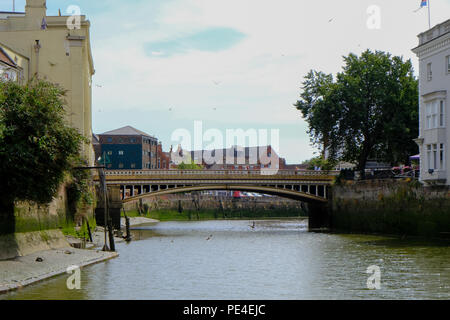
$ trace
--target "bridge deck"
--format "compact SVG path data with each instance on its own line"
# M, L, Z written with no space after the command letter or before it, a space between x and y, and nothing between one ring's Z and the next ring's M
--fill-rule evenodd
M250 183L258 181L277 180L285 182L292 180L302 182L310 183L319 182L327 182L331 183L339 173L338 171L312 171L280 170L276 171L272 170L261 171L259 170L112 170L106 172L106 179L108 184L116 182L124 182L126 181L130 183L148 181L168 182L173 180L182 181L180 180L213 181L219 181L223 182L227 180L232 181L238 180L240 181L245 180ZM99 180L97 175L96 180Z

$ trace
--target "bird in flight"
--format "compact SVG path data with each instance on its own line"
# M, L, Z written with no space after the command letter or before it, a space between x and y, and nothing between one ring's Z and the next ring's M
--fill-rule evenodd
M208 241L212 239L213 235L210 235L206 240Z
M223 82L221 81L213 81L214 84L217 85L221 84Z
M328 22L330 23L331 22L335 19L333 18L331 18Z

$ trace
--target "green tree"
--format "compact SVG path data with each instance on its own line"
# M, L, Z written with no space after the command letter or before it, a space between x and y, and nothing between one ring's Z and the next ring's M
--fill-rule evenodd
M339 124L339 132L336 137L341 141L342 159L357 163L357 168L363 175L368 158L375 158L393 163L406 159L413 149L418 150L413 141L418 135L418 120L417 116L418 104L418 83L413 74L412 61L403 62L402 57L393 57L388 53L378 51L374 52L367 50L359 57L353 54L344 58L345 64L342 72L337 75L337 83L340 102L342 106Z
M298 109L309 124L309 135L313 144L321 149L323 158L326 158L326 152L334 154L336 150L336 146L335 142L332 138L335 134L337 127L337 123L340 116L340 104L336 102L335 85L332 75L312 70L305 76L305 80L302 85L302 92L298 101L293 105Z
M193 161L192 160L190 164L186 164L183 162L177 166L177 169L180 170L201 170L202 168L203 167L197 164Z
M51 202L64 178L66 172L70 170L74 162L79 156L80 148L85 139L74 129L65 124L64 92L61 88L44 81L36 80L31 82L26 86L21 86L13 82L0 82L0 175L2 179L0 186L0 234L13 233L15 229L14 206L15 201L32 201L39 204L45 204Z
M393 57L388 53L379 51L373 52L367 50L359 56L352 54L344 58L343 72L338 73L335 82L332 77L321 72L311 71L305 78L301 100L297 102L296 107L301 111L309 126L309 133L314 143L324 145L324 150L328 150L331 159L337 159L355 163L363 175L368 158L374 158L394 164L401 162L407 162L410 155L417 152L417 147L413 141L418 135L418 80L414 77L411 61L404 62L401 57Z
M321 155L320 157L316 157L305 161L301 164L308 165L307 169L309 170L313 170L316 168L321 168L321 170L333 170L334 167L336 163L334 160L328 159L324 159Z

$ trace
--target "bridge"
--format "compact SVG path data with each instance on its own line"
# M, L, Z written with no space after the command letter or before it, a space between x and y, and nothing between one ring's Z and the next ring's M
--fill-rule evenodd
M220 190L247 191L279 196L306 202L317 202L322 203L328 201L330 186L339 172L335 171L313 171L281 170L275 171L271 175L258 170L133 170L107 170L106 175L106 183L108 187L120 187L120 198L123 203L134 201L143 198L176 193L183 193L195 191Z
M120 213L124 203L130 202L145 198L169 194L194 192L192 191L221 190L246 191L279 196L300 201L307 203L310 231L325 228L330 225L330 214L328 204L330 198L332 185L339 171L312 171L290 170L279 170L271 172L256 170L115 170L106 170L105 175L105 183L108 190L108 211L113 221L115 228L120 229ZM97 225L103 225L105 199L98 199L96 211ZM97 185L101 185L100 176L94 176L94 180Z

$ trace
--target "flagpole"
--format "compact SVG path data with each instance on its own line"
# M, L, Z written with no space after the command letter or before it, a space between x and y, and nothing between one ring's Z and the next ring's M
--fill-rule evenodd
M429 29L431 29L431 24L430 9L430 0L428 0L428 17L429 25Z

